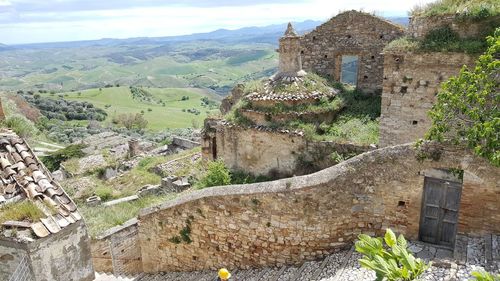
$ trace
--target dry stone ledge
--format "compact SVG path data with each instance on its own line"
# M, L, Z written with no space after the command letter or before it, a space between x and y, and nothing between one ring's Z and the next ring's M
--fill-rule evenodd
M134 201L140 198L139 197L138 195L133 195L131 196L125 197L118 199L106 202L103 205L108 207L111 206L118 204L127 202Z

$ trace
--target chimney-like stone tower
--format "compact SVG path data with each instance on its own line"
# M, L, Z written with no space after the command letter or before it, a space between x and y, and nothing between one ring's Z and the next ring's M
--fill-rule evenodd
M290 22L286 31L283 37L280 38L279 43L279 72L276 78L289 77L304 76L306 73L302 69L302 65L300 49L300 38L294 29Z
M139 142L140 141L136 139L132 139L128 141L129 151L129 157L134 157L140 154Z

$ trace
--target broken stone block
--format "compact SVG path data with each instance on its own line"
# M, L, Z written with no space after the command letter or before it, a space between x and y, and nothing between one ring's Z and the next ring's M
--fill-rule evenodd
M54 180L58 181L62 181L66 179L66 176L64 172L60 170L59 170L52 172L52 176Z
M190 183L187 180L186 178L182 178L172 183L173 187L175 192L181 192L191 187Z
M150 195L157 195L161 193L162 193L162 188L159 186L161 185L147 185L143 187L137 192L137 195L140 197L144 197Z
M168 190L174 191L173 188L173 182L178 180L178 177L173 175L161 179L161 187Z
M104 172L103 177L104 180L108 180L117 176L118 174L116 170L112 168L106 168Z
M96 206L100 205L102 200L101 199L99 196L92 196L86 199L86 204L89 206Z

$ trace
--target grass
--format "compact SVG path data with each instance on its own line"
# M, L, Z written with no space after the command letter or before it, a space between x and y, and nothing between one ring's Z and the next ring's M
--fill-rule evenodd
M418 40L408 37L402 37L391 42L385 47L384 51L395 52L461 52L471 54L478 54L484 52L487 46L485 38L460 38L456 32L447 27L442 27L431 31L425 36L423 40Z
M120 225L133 218L136 217L141 209L156 205L165 201L174 199L178 194L167 194L169 195L155 196L149 196L141 198L135 201L118 204L110 207L101 206L95 207L91 207L84 205L79 206L79 210L85 219L91 237L95 237L104 231L112 227Z
M413 16L436 16L450 14L454 14L465 19L480 20L488 17L500 15L500 2L496 0L439 0L428 4L416 6L412 9L411 14Z
M42 218L46 217L44 213L32 202L27 200L22 201L14 203L7 204L1 207L0 208L0 224L10 220L11 221L25 221L34 222Z
M279 104L272 108L256 108L258 110L275 114L288 111L303 112L338 111L338 115L334 121L330 123L315 124L298 120L291 121L284 123L271 123L268 127L279 128L297 129L302 131L307 139L314 141L334 141L344 143L351 143L362 145L377 144L379 139L379 121L381 106L381 96L366 95L351 88L346 88L339 84L334 85L333 83L325 79L320 81L329 87L340 88L340 92L334 99L324 99L315 104L303 105L288 107ZM252 125L252 121L240 114L238 109L243 108L251 108L251 104L245 100L239 102L225 118L229 121L233 123L245 126Z
M218 99L218 97L203 91L196 89L172 89L144 88L157 100L161 100L166 104L152 104L134 99L130 91L129 87L110 87L112 88L93 89L76 92L70 92L64 93L65 99L89 102L100 108L105 109L108 115L105 123L110 123L114 116L131 113L135 114L143 112L144 117L148 122L148 129L155 131L159 131L166 128L181 128L192 127L193 121L202 124L204 119L210 114L219 110L215 107L203 106L200 98L207 97L211 100ZM201 113L197 115L187 112L188 109L195 109ZM182 100L183 95L190 98L187 100ZM43 94L44 97L51 97L50 94Z
M145 157L139 162L137 166L120 176L107 181L100 180L97 174L91 175L91 179L94 185L86 190L80 192L80 201L94 194L100 196L102 200L106 201L136 194L137 191L146 185L155 185L160 184L162 176L155 173L152 169L158 165L179 158L191 155L200 151L200 148L196 148L184 151L178 154L166 156ZM71 188L71 180L64 185L66 191L74 195L76 191ZM188 168L179 170L178 176L188 175L190 172L185 170ZM190 169L197 169L197 165L185 165Z

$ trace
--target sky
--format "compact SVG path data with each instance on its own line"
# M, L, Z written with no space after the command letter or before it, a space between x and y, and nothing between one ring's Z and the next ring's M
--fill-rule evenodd
M53 42L109 38L152 37L179 35L212 31L220 28L233 29L250 26L263 26L291 21L318 20L326 20L342 11L353 9L376 13L381 16L406 16L408 10L415 6L431 2L433 0L249 0L245 1L231 0L0 0L0 44L16 44L40 42Z

